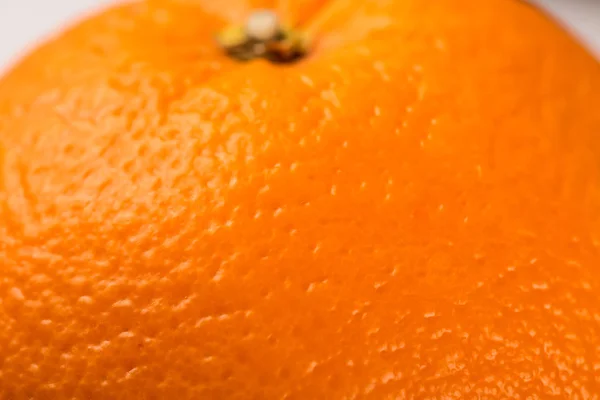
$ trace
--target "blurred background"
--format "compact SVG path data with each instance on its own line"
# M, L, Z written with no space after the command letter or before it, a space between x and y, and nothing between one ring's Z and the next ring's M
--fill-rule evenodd
M65 22L107 5L116 0L0 0L0 71L4 69L29 46L41 37L54 31ZM529 1L546 9L561 21L591 49L600 59L600 0L511 0L515 1Z

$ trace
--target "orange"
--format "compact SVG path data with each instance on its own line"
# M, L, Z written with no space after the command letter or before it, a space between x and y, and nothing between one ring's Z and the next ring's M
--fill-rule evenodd
M150 0L118 6L86 20L39 47L0 80L0 399L476 399L599 398L600 379L600 64L566 33L532 6L517 0L330 0L289 0L284 15L298 31L311 33L307 55L293 63L276 64L260 58L243 63L226 55L214 36L231 24L243 24L251 9L277 9L276 1Z

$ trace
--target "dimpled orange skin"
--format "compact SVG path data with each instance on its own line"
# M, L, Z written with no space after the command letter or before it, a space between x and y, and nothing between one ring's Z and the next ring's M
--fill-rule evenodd
M92 17L38 48L0 80L0 399L384 399L391 398L472 399L599 398L600 379L600 65L566 33L533 7L516 0L363 1L339 0L332 6L317 0L291 1L286 11L304 24L320 19L310 55L299 63L281 66L260 60L242 64L226 57L213 35L230 23L241 23L253 7L276 7L273 1L156 1L118 6Z

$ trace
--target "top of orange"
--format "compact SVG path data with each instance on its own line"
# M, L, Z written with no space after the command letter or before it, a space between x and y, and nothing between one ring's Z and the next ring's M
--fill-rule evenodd
M568 35L531 6L517 0L330 0L289 0L278 9L291 29L309 34L308 52L296 63L276 64L260 58L242 62L227 56L214 36L231 24L243 25L251 9L277 9L275 0L152 0L122 5L84 21L31 53L0 82L0 399L219 399L550 398L590 398L600 390L600 65Z

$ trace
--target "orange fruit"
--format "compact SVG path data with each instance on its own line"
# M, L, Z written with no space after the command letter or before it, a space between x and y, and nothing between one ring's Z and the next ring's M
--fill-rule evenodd
M287 1L284 22L309 36L307 55L293 63L276 64L261 58L242 62L227 56L214 37L231 23L242 24L253 8L277 8L275 1L150 0L118 6L86 20L39 47L0 80L0 399L370 399L599 398L600 375L600 64L556 24L525 2L509 0Z

